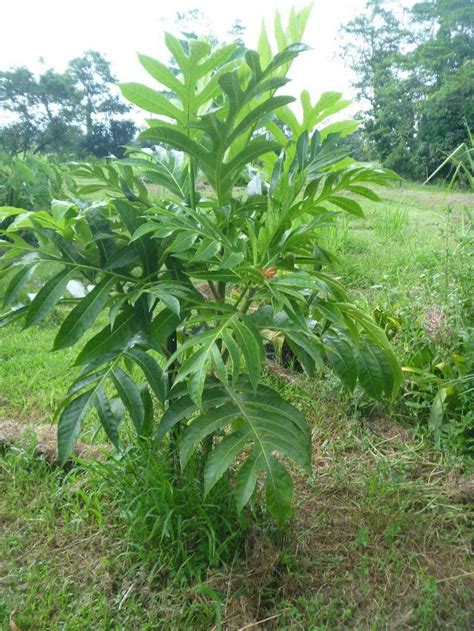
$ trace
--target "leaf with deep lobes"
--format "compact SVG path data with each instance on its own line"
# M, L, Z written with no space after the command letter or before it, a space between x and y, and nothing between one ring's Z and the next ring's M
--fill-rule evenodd
M221 477L231 468L239 455L251 451L238 470L235 489L237 506L239 510L250 500L260 471L266 471L267 504L270 511L280 523L290 515L293 487L289 473L272 455L276 452L293 460L309 473L311 469L311 444L309 428L305 419L297 409L281 398L277 392L267 387L259 385L255 393L247 377L243 377L233 386L210 383L212 399L207 398L208 389L204 389L203 404L204 412L185 425L181 434L180 453L181 466L185 467L192 454L204 438L217 434L224 437L211 451L206 462L204 473L205 493L209 492ZM184 396L172 403L162 419L162 435L178 422L193 416L196 410L189 397Z

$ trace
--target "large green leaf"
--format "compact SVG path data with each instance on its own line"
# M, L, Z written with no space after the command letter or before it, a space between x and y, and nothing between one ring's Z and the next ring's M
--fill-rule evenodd
M142 398L138 387L128 374L124 372L121 368L115 367L113 370L112 376L116 390L124 405L129 413L138 434L141 434L142 427L144 420L144 414L145 412Z
M291 508L292 486L272 454L276 452L292 460L309 472L311 468L311 447L309 427L299 411L281 398L276 391L260 384L255 392L248 379L243 378L231 387L213 386L214 405L207 400L206 410L199 416L191 421L183 432L180 447L181 461L183 468L201 441L216 432L226 430L225 437L211 451L206 462L204 475L206 495L230 468L240 454L251 454L249 464L242 465L237 476L237 502L241 508L252 495L260 470L266 473L268 508L278 520L285 520ZM163 420L168 429L174 424L192 414L196 409L187 395L183 394L173 402Z
M105 276L84 299L83 298L71 312L61 326L54 341L54 350L56 350L70 346L77 342L88 329L92 326L96 319L103 309L110 297L110 291L116 282L116 278L109 276Z
M60 462L62 465L66 462L74 448L81 426L82 422L94 404L96 393L96 389L91 389L81 394L66 405L59 418L58 425L58 450Z
M38 323L47 316L60 300L66 288L68 281L74 274L76 270L66 267L60 272L48 281L40 290L33 300L26 315L24 327L26 328Z
M237 48L236 44L227 45L213 51L207 42L190 40L186 50L180 41L168 32L165 36L165 42L174 59L175 65L179 68L180 72L173 68L169 68L160 62L144 55L139 56L140 62L153 78L172 93L171 99L160 93L138 84L125 84L121 86L124 96L140 107L159 115L170 117L176 121L176 131L183 133L187 139L199 135L187 126L196 119L197 113L203 114L218 94L219 88L218 82L221 75L228 67ZM158 121L153 121L154 126ZM172 145L175 149L178 145Z
M166 144L185 152L198 161L221 202L227 201L232 186L242 167L265 154L280 149L280 143L261 136L253 138L253 134L261 127L272 112L287 105L293 98L286 96L274 96L274 92L288 81L279 70L287 65L307 47L295 43L276 54L262 71L259 56L256 51L246 51L247 70L241 74L237 70L219 74L217 87L224 91L227 103L207 114L199 116L198 108L203 106L200 98L189 98L186 106L183 91L179 95L183 104L183 112L188 112L184 122L176 112L171 112L150 89L127 85L123 88L133 102L156 113L169 116L178 122L174 125L154 121L151 127L141 134L141 138ZM201 64L195 67L191 60L206 55L207 51L196 44L188 56L178 41L168 35L167 43L182 71L185 83L198 72ZM158 68L158 76L164 78L163 68ZM216 81L216 72L207 86ZM215 64L220 55L211 56ZM229 56L225 53L223 59L226 63ZM210 61L209 70L214 65ZM192 93L196 90L193 84ZM206 97L211 96L212 90Z

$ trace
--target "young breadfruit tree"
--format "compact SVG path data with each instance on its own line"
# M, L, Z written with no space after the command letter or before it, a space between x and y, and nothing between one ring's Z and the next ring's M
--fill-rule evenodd
M205 496L224 474L233 476L237 507L243 508L254 493L258 479L264 478L267 509L281 522L291 513L293 486L288 465L311 471L311 431L302 413L261 381L267 341L286 343L309 376L331 368L351 391L358 383L371 397L395 396L402 380L399 365L385 336L368 314L353 305L343 287L330 273L332 256L319 245L321 231L340 212L363 216L358 198L378 199L370 185L385 183L393 174L348 160L343 138L356 128L351 120L324 125L324 120L347 105L337 93L325 93L314 105L306 91L301 94L301 116L290 105L294 99L282 93L292 61L307 49L299 43L309 12L292 13L287 31L276 18L278 49L274 55L264 30L256 52L229 45L213 50L206 41L180 41L168 33L165 42L172 56L172 67L142 55L139 61L159 85L157 90L137 84L122 84L122 93L133 103L155 115L140 138L161 147L157 152L136 150L117 165L77 167L76 176L90 178L82 193L104 189L103 201L54 201L50 209L31 213L16 208L2 208L1 215L15 218L3 235L1 268L10 278L3 300L13 308L2 317L3 324L22 317L26 328L39 323L60 303L73 303L55 337L54 351L79 344L86 333L92 332L74 360L80 371L58 413L58 443L62 463L69 458L84 419L94 407L111 444L121 450L119 428L124 419L130 419L139 437L154 438L158 457L169 444L184 468L193 454L203 459ZM29 303L17 304L38 269L51 276ZM83 298L64 298L69 280L80 279L91 289ZM246 192L235 185L244 167L261 165ZM155 204L142 180L158 183L164 192ZM24 240L25 231L36 238Z

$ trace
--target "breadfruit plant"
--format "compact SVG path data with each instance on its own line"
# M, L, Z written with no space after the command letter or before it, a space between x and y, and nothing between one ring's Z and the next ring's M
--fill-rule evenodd
M276 19L276 51L263 29L257 50L244 50L232 44L213 49L206 41L178 39L168 33L164 39L172 58L171 66L141 54L140 62L157 84L155 89L139 84L122 84L122 93L133 103L153 115L140 139L161 148L154 152L133 150L122 163L76 167L76 176L89 178L82 192L105 193L99 201L86 201L78 184L70 202L53 201L51 208L32 213L9 207L1 209L1 216L15 218L3 235L1 270L10 277L3 301L10 310L2 316L2 324L22 318L25 328L38 324L63 302L65 316L54 340L54 351L80 344L74 365L80 370L58 412L58 444L62 462L68 460L84 420L94 408L109 440L118 449L122 449L121 424L130 419L138 436L152 440L173 450L184 468L192 455L202 458L205 496L223 475L232 475L237 506L241 509L249 502L260 478L264 479L267 509L282 523L291 513L293 486L289 466L311 471L311 431L302 413L261 381L269 339L284 341L310 377L331 368L350 391L358 384L372 397L395 396L402 380L399 365L385 335L366 312L356 307L331 271L332 255L320 245L320 233L340 212L362 217L361 198L378 199L371 185L387 184L393 173L349 160L344 140L357 126L351 121L324 123L348 104L338 93L325 93L315 102L303 91L298 115L291 96L283 94L291 64L307 47L300 42L310 10L292 11L287 29ZM30 302L19 300L39 269L50 277ZM64 297L69 280L81 278L89 290L83 298ZM235 185L243 168L251 164L259 170L247 190ZM160 186L152 195L146 181ZM34 235L34 244L24 238L25 231Z

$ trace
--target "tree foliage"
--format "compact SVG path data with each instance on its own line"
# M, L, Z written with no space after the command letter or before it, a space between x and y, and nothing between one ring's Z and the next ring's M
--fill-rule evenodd
M342 54L355 74L354 84L359 97L369 103L369 108L364 114L364 130L369 142L368 157L379 159L386 165L409 177L426 178L457 146L467 141L466 126L472 128L474 124L474 68L472 52L474 48L474 6L470 0L449 1L445 0L432 0L417 3L407 12L403 21L399 10L388 0L369 0L363 13L352 21L343 29L347 38Z
M25 154L29 152L105 156L112 152L122 155L121 145L128 144L135 132L135 124L122 116L131 109L119 96L112 94L112 86L117 82L111 72L109 62L97 51L87 51L83 56L72 60L63 74L50 69L38 76L25 67L0 72L0 106L8 123L0 129L0 146L11 155Z

